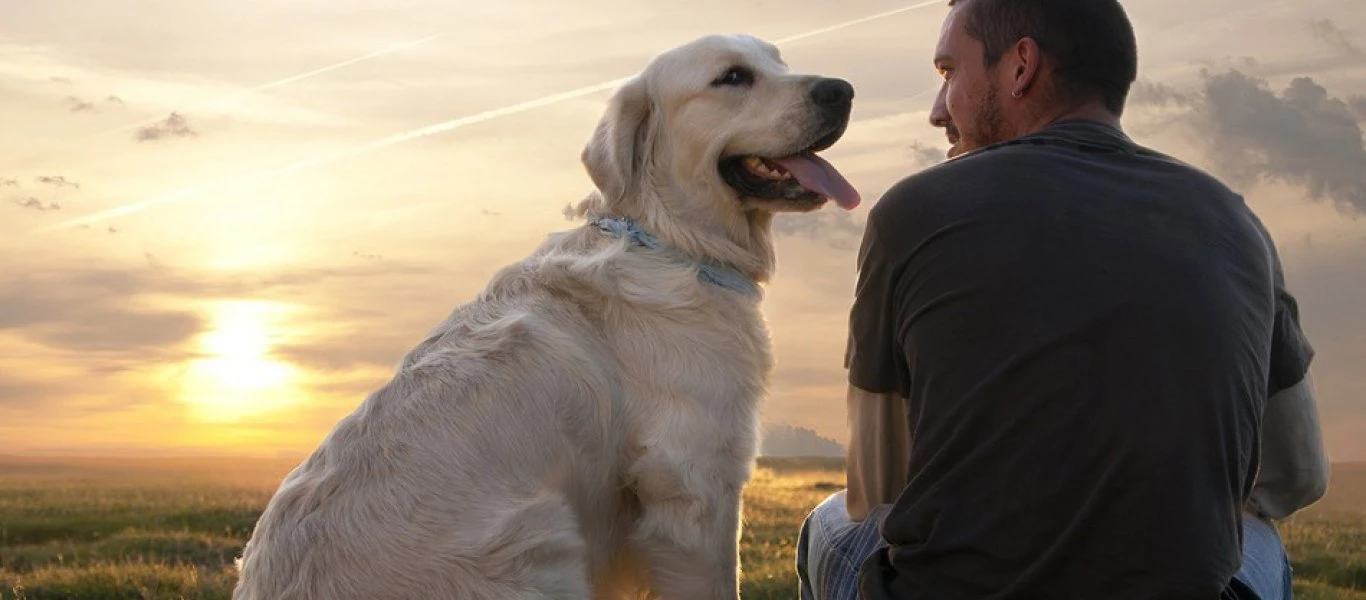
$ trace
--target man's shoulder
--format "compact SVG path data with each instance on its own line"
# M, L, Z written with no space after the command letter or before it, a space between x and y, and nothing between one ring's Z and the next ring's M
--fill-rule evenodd
M905 177L888 189L878 204L886 211L974 206L974 200L987 201L1000 197L1018 198L1020 194L1043 193L1051 186L1045 184L1076 180L1079 185L1066 188L1085 193L1085 186L1132 186L1132 177L1094 177L1107 171L1141 176L1151 185L1133 187L1136 192L1181 190L1185 196L1219 196L1242 199L1240 195L1215 176L1183 160L1139 144L1069 137L1049 132L998 143L946 161Z
M947 231L974 231L976 236L1028 231L1032 224L1050 228L1059 218L1113 220L1154 210L1192 222L1221 223L1258 220L1240 195L1211 174L1172 156L1135 144L1089 145L1059 136L1052 139L1024 138L983 148L904 177L889 187L869 212L868 229L918 240ZM1079 206L1107 206L1107 211L1077 210Z
M981 177L994 168L991 161L982 161L978 156L963 156L940 163L903 177L886 190L874 209L886 212L894 208L927 208L953 197L960 197L964 192L969 192L968 187L976 189L981 185L967 186L963 185L973 178Z
M885 196L916 198L946 194L961 198L965 194L988 194L1014 187L1011 178L1035 175L1058 157L1039 151L1042 147L1032 135L984 147L926 168L903 178L889 189Z
M901 178L886 190L870 211L870 219L923 219L978 210L983 202L999 201L1012 196L1008 192L1020 190L1013 182L1029 171L1026 162L1028 153L1012 147L1003 147L985 149L942 162Z

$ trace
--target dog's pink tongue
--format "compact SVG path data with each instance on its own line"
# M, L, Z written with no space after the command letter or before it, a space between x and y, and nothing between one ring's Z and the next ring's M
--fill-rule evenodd
M774 161L790 172L804 188L833 200L844 209L851 210L858 206L861 200L859 193L842 175L835 167L820 157L813 154L801 154L775 159Z

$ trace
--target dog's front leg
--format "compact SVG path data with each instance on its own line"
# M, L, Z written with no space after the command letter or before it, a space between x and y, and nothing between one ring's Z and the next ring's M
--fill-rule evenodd
M632 545L649 571L652 592L664 600L736 600L739 596L739 547L741 493L748 471L734 459L720 454L699 453L697 445L686 449L682 447L654 446L646 448L631 470L633 487L641 503L641 515L631 535Z

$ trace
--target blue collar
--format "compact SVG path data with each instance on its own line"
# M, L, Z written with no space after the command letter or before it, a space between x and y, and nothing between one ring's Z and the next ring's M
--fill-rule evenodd
M760 297L761 289L757 283L734 268L718 262L701 260L665 246L656 238L644 230L632 219L625 217L600 215L591 217L589 221L603 232L629 240L640 246L659 251L673 259L692 264L697 267L699 280L752 297Z

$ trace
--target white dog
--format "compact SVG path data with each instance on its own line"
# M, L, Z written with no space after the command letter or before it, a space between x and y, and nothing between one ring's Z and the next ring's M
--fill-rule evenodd
M642 74L619 89L581 157L597 191L568 213L586 224L552 236L533 255L501 271L474 301L459 308L403 359L394 376L340 423L308 459L288 475L260 519L241 559L235 600L457 599L461 600L650 598L704 600L737 598L741 494L756 455L758 403L765 392L771 364L770 339L759 308L760 287L775 265L769 224L775 211L814 211L830 199L852 209L859 195L828 163L813 154L835 143L847 126L854 89L842 80L790 74L773 45L747 36L709 36L655 57Z

